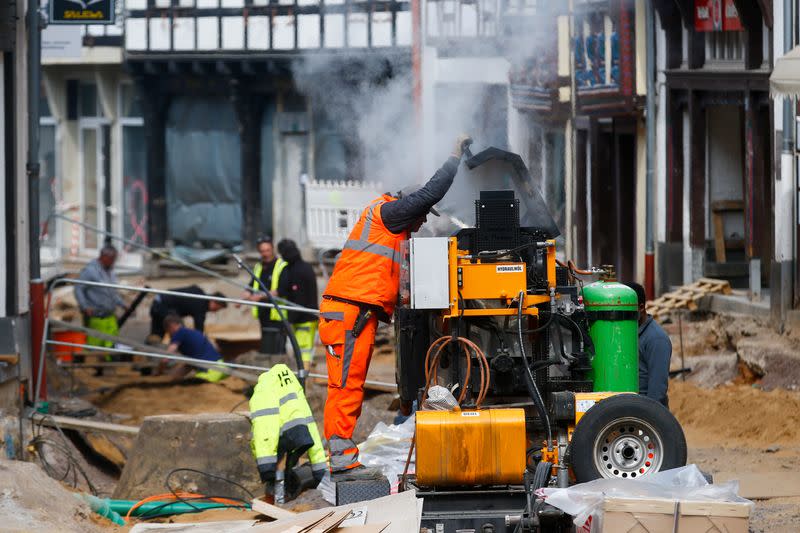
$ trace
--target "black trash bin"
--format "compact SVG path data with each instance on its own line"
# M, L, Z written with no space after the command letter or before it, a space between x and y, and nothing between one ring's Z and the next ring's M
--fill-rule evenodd
M287 337L281 323L276 322L275 324L268 324L262 325L261 332L261 353L272 355L286 354L285 346Z

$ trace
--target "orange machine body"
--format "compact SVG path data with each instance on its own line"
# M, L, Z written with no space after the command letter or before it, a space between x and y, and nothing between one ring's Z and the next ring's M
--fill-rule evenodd
M526 447L525 414L523 408L451 411L417 411L416 416L416 482L424 486L489 485L494 484L521 484L526 466Z

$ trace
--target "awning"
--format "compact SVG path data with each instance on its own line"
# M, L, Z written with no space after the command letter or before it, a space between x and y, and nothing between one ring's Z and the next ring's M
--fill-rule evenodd
M788 97L800 97L800 46L797 46L783 56L776 60L772 74L770 76L770 93L773 98Z

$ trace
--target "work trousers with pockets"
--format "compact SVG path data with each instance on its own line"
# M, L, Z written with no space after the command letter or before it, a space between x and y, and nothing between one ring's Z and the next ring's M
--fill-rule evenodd
M358 337L354 337L352 332L353 326L360 312L358 305L327 299L323 299L320 309L320 321L319 330L321 342L326 346L326 358L328 374L328 393L324 416L324 428L325 438L329 440L333 435L346 439L351 439L358 418L360 414L364 395L364 384L372 355L377 324L377 315L373 313Z

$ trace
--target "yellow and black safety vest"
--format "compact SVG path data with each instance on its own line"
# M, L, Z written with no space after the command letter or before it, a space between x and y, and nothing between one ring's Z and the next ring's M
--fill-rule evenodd
M277 291L281 273L288 264L286 261L279 257L278 257L273 268L269 291ZM256 293L263 292L258 280L260 277L263 270L263 264L259 261L254 267L253 272L256 279L254 279L252 287ZM276 309L272 308L270 311L270 321L280 321L281 319L280 315ZM259 309L266 310L266 309L253 306L252 311L254 318L258 318Z
M296 458L307 451L315 478L321 480L327 467L325 450L322 445L318 429L304 394L303 388L292 371L284 364L277 364L267 372L261 374L249 403L253 437L251 445L263 482L274 481L279 458L285 453Z

